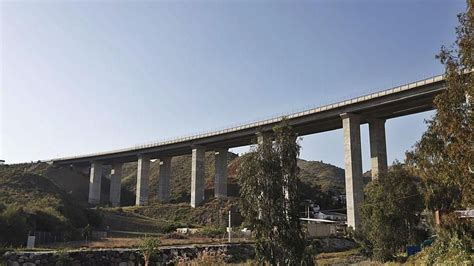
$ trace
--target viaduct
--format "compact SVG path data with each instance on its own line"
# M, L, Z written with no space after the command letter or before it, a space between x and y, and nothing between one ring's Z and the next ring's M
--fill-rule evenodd
M102 165L112 165L110 193L110 201L115 207L120 204L121 175L123 163L137 161L136 205L146 205L148 200L150 164L151 158L160 160L158 196L162 202L168 202L170 193L171 157L192 153L191 184L191 206L195 207L204 201L204 165L205 151L215 151L215 197L227 197L227 154L229 148L249 145L255 142L257 132L271 132L273 127L285 118L299 136L312 134L343 128L345 179L348 225L357 228L360 222L360 213L359 206L363 199L363 188L360 125L369 123L370 147L372 178L387 170L387 157L385 131L385 121L388 119L426 111L433 109L433 98L446 87L443 75L430 78L374 93L296 113L212 132L129 148L80 156L52 159L53 164L66 165L86 169L90 168L89 203L94 205L100 203Z

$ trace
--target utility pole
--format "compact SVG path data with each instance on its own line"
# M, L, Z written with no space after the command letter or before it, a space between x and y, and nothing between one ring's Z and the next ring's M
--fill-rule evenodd
M228 213L229 215L229 222L227 232L228 230L228 241L230 244L231 240L231 233L232 229L231 224L231 211L230 209Z

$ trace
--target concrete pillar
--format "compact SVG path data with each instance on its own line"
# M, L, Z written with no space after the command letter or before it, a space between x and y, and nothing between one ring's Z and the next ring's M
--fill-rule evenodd
M265 139L266 140L268 138L269 138L272 136L268 133L258 133L257 136L257 143L258 145L262 145Z
M110 202L114 208L115 207L120 206L121 188L122 168L123 164L121 163L114 163L112 166L111 174L110 179Z
M162 157L160 159L159 174L158 195L159 200L164 203L169 202L170 196L170 187L171 165L171 157Z
M98 162L92 162L91 165L90 174L89 193L88 202L91 204L95 205L100 204L101 185L102 169L102 164Z
M220 149L216 149L215 152L215 170L214 189L214 193L216 198L220 198L227 197L227 177L228 179L227 172L228 152L228 148L224 148Z
M139 155L138 158L137 176L136 195L136 206L142 206L147 204L148 202L148 194L149 178L150 160L148 156L144 155Z
M363 200L363 186L361 150L360 129L360 117L353 114L342 114L341 116L343 125L344 145L345 169L346 205L347 203L347 225L356 229L360 226L360 205Z
M372 179L376 179L379 175L385 173L387 170L387 153L386 148L385 125L385 119L370 119L369 122L370 147L371 161L371 169Z
M192 162L191 185L191 207L195 208L197 206L204 201L204 185L205 167L204 163L205 159L205 148L201 146L195 146L192 150Z

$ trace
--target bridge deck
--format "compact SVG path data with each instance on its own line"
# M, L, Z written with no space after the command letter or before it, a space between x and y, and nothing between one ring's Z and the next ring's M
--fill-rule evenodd
M229 148L248 145L254 143L256 132L260 131L267 132L285 117L289 123L300 136L338 129L342 127L340 115L344 113L354 113L362 116L362 124L367 122L370 118L388 119L426 111L433 109L433 99L444 87L444 77L440 75L423 80L332 104L322 106L304 111L229 128L170 140L137 146L129 148L85 155L53 159L52 162L58 164L67 164L86 165L95 159L104 163L137 161L137 154L146 154L153 158L158 158L162 156L176 156L190 153L193 145L202 145L211 150L217 148Z

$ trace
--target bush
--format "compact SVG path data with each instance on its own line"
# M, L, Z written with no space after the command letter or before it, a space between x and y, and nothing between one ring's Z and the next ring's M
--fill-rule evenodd
M100 226L102 223L103 218L102 217L98 212L94 210L86 209L85 212L87 219L89 225L97 227Z
M211 226L207 227L203 227L200 231L199 229L198 234L205 237L214 238L222 238L226 233L226 229L222 227L214 227Z
M197 257L194 261L198 263L199 264L225 264L230 258L231 257L227 254L227 250L225 248L221 249L220 248L215 250L205 248L207 249L201 250L203 251L198 252Z
M28 232L33 228L28 222L28 215L22 207L12 206L14 205L8 205L0 215L0 244L18 246L24 245L26 243Z
M162 229L163 233L170 233L175 232L177 228L183 227L187 227L183 225L178 223L166 223L168 224L163 225Z
M56 261L55 265L60 266L72 265L73 260L69 255L67 251L63 249L61 249L57 251L55 255L56 259Z
M141 241L139 245L139 251L142 255L144 259L145 265L146 266L150 265L151 257L157 254L159 251L160 239L146 236Z

